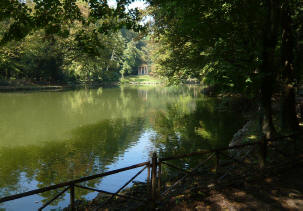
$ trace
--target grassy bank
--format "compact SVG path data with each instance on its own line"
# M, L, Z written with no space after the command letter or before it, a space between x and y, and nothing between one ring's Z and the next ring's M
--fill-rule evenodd
M21 80L17 80L5 81L1 80L0 83L0 92L9 92L30 91L58 91L75 89L84 88L89 88L108 87L117 86L117 82L90 82L68 83L63 83L57 82L57 83L35 82Z
M161 84L165 83L165 81L161 79L148 75L136 75L134 76L128 76L120 79L120 83L123 84L130 84L134 85L141 84Z

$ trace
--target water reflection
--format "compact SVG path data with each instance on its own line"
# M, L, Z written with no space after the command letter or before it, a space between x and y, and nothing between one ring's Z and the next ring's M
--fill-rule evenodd
M42 145L32 146L2 147L0 153L0 185L1 195L7 195L19 190L20 186L19 181L25 173L27 180L36 180L38 183L38 188L89 175L95 174L103 171L107 165L113 162L128 147L135 144L140 134L142 124L144 120L140 119L135 119L130 122L122 119L106 120L96 124L83 126L72 131L72 138L64 141L56 142L47 142ZM51 198L56 193L45 192L42 195L46 200ZM95 180L89 184L94 186Z
M169 104L166 112L157 112L154 116L153 123L153 127L157 133L153 140L156 144L156 147L161 157L191 153L203 149L214 149L228 145L234 133L243 123L243 119L240 117L235 118L235 113L231 112L221 112L215 109L220 100L216 99L206 98L203 97L196 101L192 101L189 96L183 97L181 96L176 104ZM173 161L174 164L181 167L186 168L194 167L199 161L195 158L191 158L189 159L185 159ZM209 155L199 157L200 160Z
M195 86L187 87L170 87L151 86L147 87L126 87L90 90L81 90L56 93L52 92L38 93L13 93L0 95L0 197L37 188L43 187L73 179L102 172L113 166L117 168L126 166L135 163L129 163L128 157L134 157L133 162L145 162L153 147L145 151L146 143L151 143L162 157L194 151L204 148L212 148L226 144L234 132L241 124L241 120L236 121L232 113L221 113L216 110L217 100L204 97L200 93L200 87ZM40 194L44 203L61 190ZM98 180L88 181L90 187L99 186L102 181ZM77 196L81 198L88 193L84 190L78 190ZM141 146L132 152L134 154L127 153L130 147ZM190 161L182 162L181 165L188 165ZM125 161L119 158L125 155ZM17 209L12 206L10 210ZM57 200L55 205L61 200Z

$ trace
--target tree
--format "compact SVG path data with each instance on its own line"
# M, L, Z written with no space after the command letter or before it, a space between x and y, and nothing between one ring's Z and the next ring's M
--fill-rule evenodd
M79 21L85 24L95 23L100 20L104 20L98 26L96 31L106 33L113 30L118 30L123 26L137 30L143 29L142 27L138 22L140 19L139 11L136 9L131 9L126 12L126 6L134 0L117 0L117 8L110 8L106 1L88 0L83 1L90 7L86 14L81 13L81 9L82 1L75 0L27 0L26 2L17 0L3 0L0 4L0 21L11 20L9 28L1 39L0 45L2 45L12 40L19 40L23 38L31 32L41 29L45 29L46 34L54 34L65 35L69 33L68 26L75 22ZM108 17L116 21L107 21Z
M277 133L273 122L272 101L273 94L279 92L279 87L284 86L283 115L283 128L296 129L298 124L295 109L295 96L294 87L297 77L293 54L295 45L293 37L299 37L292 32L299 30L300 11L299 1L295 0L291 1L276 0L258 1L245 1L241 0L229 1L216 1L202 0L198 1L154 0L149 0L151 14L154 18L153 33L161 47L155 53L159 59L155 60L157 64L158 72L166 76L173 82L179 82L190 77L197 77L206 85L213 86L217 92L240 93L259 100L261 116L261 131L266 139L272 138ZM297 22L297 29L293 28L292 20ZM297 59L297 68L300 64Z
M282 83L283 88L282 111L282 116L281 120L282 124L282 128L287 131L298 131L298 121L296 115L295 89L296 83L296 77L294 59L294 47L295 43L292 26L292 19L291 14L293 10L291 10L289 1L283 0L281 10L281 19L282 35L281 54L282 68L283 68L282 72L283 84Z
M126 73L127 75L131 74L134 74L136 67L140 65L141 61L140 59L142 55L141 56L141 52L136 46L136 42L133 40L128 43L127 42L127 46L123 53L124 57L121 71L122 79Z
M0 77L6 80L23 79L38 82L64 83L117 81L119 79L121 66L127 55L123 55L123 52L131 40L125 34L129 34L134 37L137 33L126 28L132 28L136 30L144 28L135 22L138 17L138 10L131 10L126 13L125 6L132 1L118 1L117 8L110 8L106 2L92 1L41 1L35 0L24 3L15 0L11 5L8 1L1 2L0 10L8 15L0 17L0 23L2 26L0 32L0 40L2 40L0 63ZM25 27L24 19L20 19L22 11L29 20L27 23L27 31L21 27ZM19 34L18 30L24 31L24 34ZM123 26L123 30L119 29ZM135 45L135 49L139 52Z
M278 26L279 16L279 8L280 2L275 0L270 0L265 2L265 22L263 30L263 36L262 43L263 41L262 58L262 62L260 66L261 81L260 88L261 101L260 99L261 106L261 112L262 114L261 119L261 123L262 131L266 139L270 139L276 133L273 122L272 117L272 102L271 100L273 92L273 86L275 82L275 78L277 74L277 71L275 71L274 61L275 55L275 49L277 44L278 34L279 24Z

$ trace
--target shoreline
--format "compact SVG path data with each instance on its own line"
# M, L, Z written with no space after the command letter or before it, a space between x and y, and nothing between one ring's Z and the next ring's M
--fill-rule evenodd
M90 88L92 89L102 87L113 87L118 86L118 82L112 82L108 83L93 83L73 84L53 84L43 85L39 85L39 83L35 84L25 85L24 84L20 85L0 85L0 93L20 92L29 91L52 91L57 92L70 90L74 90L84 88Z
M291 209L296 210L303 205L303 195L302 182L300 179L303 174L302 161L292 165L284 165L276 169L268 169L262 173L260 172L251 172L244 177L239 177L243 171L233 170L230 175L236 175L236 177L230 176L223 181L217 182L218 177L217 173L207 174L202 170L197 172L177 186L173 190L167 197L162 198L158 198L155 205L157 210L183 210L228 209L232 210L245 209L260 209L264 208L269 209ZM99 193L93 200L78 200L76 204L78 210L154 210L150 193L146 191L150 187L151 183L134 183L132 187L127 188L121 192L121 194L143 200L140 202L116 196L109 202L110 195ZM176 181L171 179L160 181L165 185L161 189L169 187ZM71 210L69 206L62 209L65 211ZM177 177L183 176L181 172Z

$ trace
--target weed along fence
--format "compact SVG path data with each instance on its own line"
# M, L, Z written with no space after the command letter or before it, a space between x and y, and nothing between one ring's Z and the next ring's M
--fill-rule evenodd
M290 159L292 163L296 158L295 156L291 156L284 151L279 149L279 144L275 144L275 142L285 142L287 146L292 146L292 154L297 155L297 148L295 139L299 134L293 134L293 135L276 138L272 140L252 142L234 146L211 150L204 150L187 154L179 155L170 157L160 158L154 152L151 161L145 162L103 173L85 177L78 179L42 188L22 193L0 198L0 204L9 201L61 188L64 189L55 196L55 197L38 209L42 210L45 208L67 191L69 191L70 199L70 210L76 210L75 199L75 188L79 188L111 195L111 197L101 205L100 209L115 197L120 197L130 200L134 200L146 203L152 202L153 206L164 198L179 184L188 177L198 172L202 168L208 166L207 163L214 161L216 175L219 168L223 170L221 175L217 174L217 181L221 181L233 168L237 168L236 164L248 168L254 168L258 165L252 160L247 162L247 156L241 159L231 155L230 151L238 151L245 148L253 147L261 149L267 148L267 153L260 153L264 156L262 159L266 160L266 154L273 153L277 153L285 158ZM142 167L139 171L114 193L81 185L80 183L107 176ZM126 187L145 170L147 170L147 187L146 191L149 197L144 199L137 197L121 194L121 191ZM162 174L163 166L174 169L184 173L174 183L167 188L162 181ZM193 157L196 156L199 160L199 156L205 156L199 164L190 170L179 167L171 163L171 161L176 160ZM223 169L226 166L230 168ZM231 162L225 162L229 160Z

